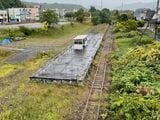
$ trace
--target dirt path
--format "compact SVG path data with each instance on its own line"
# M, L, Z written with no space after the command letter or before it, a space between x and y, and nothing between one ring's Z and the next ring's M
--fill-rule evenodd
M87 92L84 94L83 98L79 101L78 102L75 108L75 113L73 113L72 117L67 118L67 120L96 120L101 119L100 114L101 114L101 110L107 105L104 104L107 104L105 100L106 94L108 94L110 91L111 77L110 73L111 69L111 53L113 49L113 43L111 31L111 28L109 28L104 38L103 46L101 51L100 52L100 56L98 61L99 61L96 68L93 72L92 77L93 75L91 82L88 86Z

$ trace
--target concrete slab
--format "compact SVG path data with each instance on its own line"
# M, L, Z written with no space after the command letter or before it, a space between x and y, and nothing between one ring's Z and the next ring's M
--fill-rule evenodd
M50 60L47 64L32 76L31 79L51 80L55 80L68 81L83 81L85 78L88 72L89 68L96 53L99 48L103 38L103 34L90 34L87 39L88 39L88 46L82 51L75 51L72 46L68 49L62 54L60 55L55 59Z

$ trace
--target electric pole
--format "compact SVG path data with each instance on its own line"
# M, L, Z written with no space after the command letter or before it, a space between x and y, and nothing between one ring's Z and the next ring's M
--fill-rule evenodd
M123 9L124 5L123 0L122 1L122 6L121 10L123 11Z
M159 7L159 3L160 1L158 0L157 1L156 13L158 16Z
M103 8L103 0L101 0L101 11Z
M158 0L157 1L156 14L157 19L156 17L155 30L155 41L157 38L157 32L159 19L159 14L158 16L159 9L159 5L160 1Z

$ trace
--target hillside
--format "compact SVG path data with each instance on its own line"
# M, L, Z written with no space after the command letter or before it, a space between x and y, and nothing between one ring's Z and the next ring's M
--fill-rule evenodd
M146 3L140 2L136 2L138 3L126 4L123 6L124 11L125 10L135 10L141 8L149 8L154 10L156 7L156 3L152 2ZM120 9L118 10L122 9L122 6L120 6L115 9Z
M40 5L42 6L42 9L53 9L57 8L58 9L65 9L67 10L80 9L80 8L87 9L83 7L83 6L75 4L67 4L53 3L54 4L50 3L41 3L27 2L22 2L27 6Z

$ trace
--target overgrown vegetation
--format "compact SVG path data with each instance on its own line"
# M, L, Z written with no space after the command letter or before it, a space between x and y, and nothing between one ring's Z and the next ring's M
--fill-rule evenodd
M127 120L160 120L160 104L159 100L160 92L160 81L159 83L160 77L160 43L155 42L147 36L145 36L140 40L140 34L134 29L138 26L135 23L137 22L132 19L130 19L122 22L118 20L118 22L114 24L113 31L116 36L116 44L118 48L113 55L112 78L112 92L110 96L110 106L107 110L103 115L105 119L122 120L120 119ZM118 30L117 25L119 28ZM134 23L132 24L129 23Z
M132 50L131 50L126 54L119 58L114 60L112 77L113 75L112 86L111 105L110 112L109 112L112 116L113 119L124 119L139 120L144 119L151 120L149 119L158 120L159 118L160 112L159 99L160 91L159 87L160 71L159 66L160 68L160 45L159 43L156 43L148 45L141 47L142 46L137 47Z

